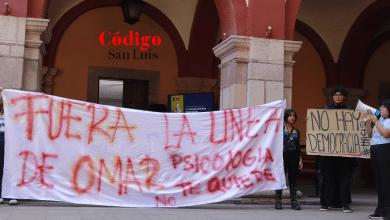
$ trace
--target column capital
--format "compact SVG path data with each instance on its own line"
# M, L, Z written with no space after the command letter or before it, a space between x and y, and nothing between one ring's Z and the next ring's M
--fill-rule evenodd
M49 19L27 18L26 19L26 29L25 46L28 48L40 48L42 44L46 44L50 42L52 35L50 21Z
M243 36L231 35L231 36L213 48L213 50L216 56L220 59L221 59L221 63L224 64L229 63L234 60L237 60L241 62L249 62L249 53L251 45L251 39L252 37Z
M294 65L295 61L292 60L293 55L299 51L302 45L302 41L295 41L285 40L284 43L284 50L285 60L284 65L288 67L292 67Z

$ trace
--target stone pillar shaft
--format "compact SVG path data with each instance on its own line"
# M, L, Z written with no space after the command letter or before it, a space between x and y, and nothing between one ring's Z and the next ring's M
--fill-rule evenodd
M293 54L297 52L301 46L302 42L289 41L241 36L231 36L215 47L213 49L217 57L221 59L221 63L219 66L221 70L221 86L220 109L242 108L259 105L282 99L287 99L288 106L291 107L292 77L292 66L294 62L292 59Z
M284 95L284 99L286 99L286 108L291 110L292 106L292 84L293 68L292 68L295 61L292 59L294 54L300 50L302 43L303 42L293 41L287 41L286 39L284 46Z
M49 43L51 36L51 30L49 20L45 19L27 18L26 21L26 32L25 49L24 64L23 85L22 89L29 91L41 91L41 83L42 61L42 55L46 55L46 52L43 45Z
M40 91L41 58L45 53L43 45L44 44L49 42L51 38L51 31L49 21L48 19L41 19L20 17L8 16L4 16L0 15L0 67L0 86L6 88L33 91Z

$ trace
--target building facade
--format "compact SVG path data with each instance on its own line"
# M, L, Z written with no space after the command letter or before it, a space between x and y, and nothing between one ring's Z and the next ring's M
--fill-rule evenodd
M295 109L298 115L297 125L304 137L306 124L303 118L308 108L321 108L331 101L330 88L336 85L345 85L350 91L347 104L354 106L359 98L365 103L375 107L381 100L390 96L390 62L386 61L390 53L390 2L383 0L277 0L273 1L259 0L147 0L138 23L131 25L124 22L119 0L0 0L1 13L0 18L0 87L35 91L83 101L99 102L99 83L101 79L121 81L125 89L122 93L123 99L130 100L128 106L147 106L153 104L168 104L168 95L213 92L215 109L227 109L258 105L281 99L287 99L287 107ZM370 183L372 179L368 160L362 160L362 184ZM301 138L301 145L305 145L305 139Z

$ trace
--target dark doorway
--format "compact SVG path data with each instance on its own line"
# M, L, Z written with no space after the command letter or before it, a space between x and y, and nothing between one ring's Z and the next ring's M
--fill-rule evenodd
M89 102L121 107L134 106L131 108L147 109L147 105L141 103L147 102L148 105L159 104L160 73L158 71L144 70L128 69L104 67L90 66L88 69L88 77L87 100ZM124 98L127 106L123 106ZM135 81L135 84L129 81ZM123 91L126 89L127 92Z
M142 110L146 110L148 109L149 81L145 80L124 80L123 91L123 107Z
M142 110L147 110L148 108L149 85L149 81L147 80L120 79L100 78L99 81L99 86L98 103L101 104Z

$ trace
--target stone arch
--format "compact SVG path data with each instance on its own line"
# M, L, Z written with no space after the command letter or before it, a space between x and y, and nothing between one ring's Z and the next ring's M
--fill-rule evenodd
M380 47L385 43L389 41L390 41L390 30L384 32L375 38L373 42L371 42L369 49L365 55L364 60L362 67L363 76L361 80L362 80L362 84L364 80L364 74L368 63L371 57L379 47Z
M328 47L321 37L308 25L303 22L299 20L296 20L295 27L295 31L296 31L301 34L310 41L316 50L320 57L325 71L326 82L326 86L329 87L336 85L337 81L337 65L334 61L331 53Z
M345 39L341 50L338 64L339 68L339 82L343 82L345 86L353 88L362 88L365 68L364 64L367 57L367 53L370 49L370 46L375 36L376 31L389 19L388 15L390 14L390 1L378 0L369 6L361 13L352 26Z
M57 23L53 29L53 36L51 42L47 46L47 53L44 65L50 68L53 67L54 62L56 54L57 47L59 42L67 27L76 19L82 14L90 10L98 8L105 7L119 6L120 0L107 1L85 0L74 7L65 13ZM175 26L166 15L165 15L159 10L153 6L147 3L143 9L143 13L147 15L153 19L161 26L162 26L171 38L175 48L177 56L178 62L178 76L185 76L187 71L188 61L187 51L185 47L184 42Z

